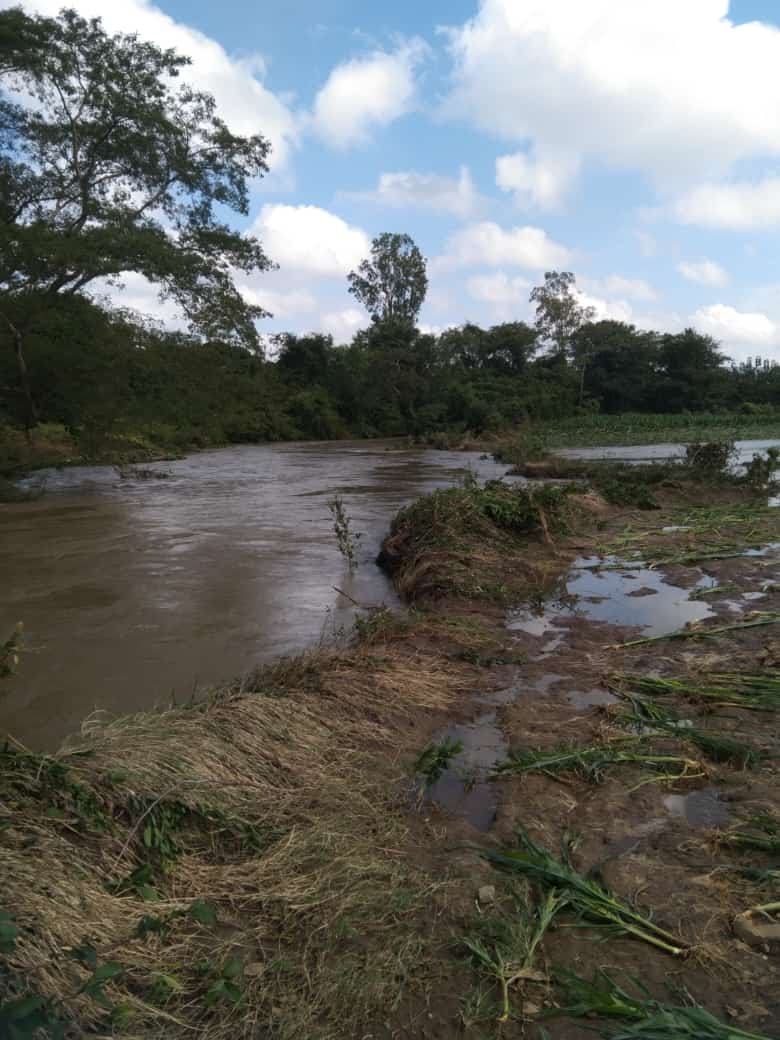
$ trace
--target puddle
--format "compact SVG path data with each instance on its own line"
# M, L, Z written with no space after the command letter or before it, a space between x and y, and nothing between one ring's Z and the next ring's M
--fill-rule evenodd
M453 760L452 766L425 793L424 802L434 803L466 820L477 830L487 832L493 825L497 808L497 798L493 784L485 778L497 763L505 758L508 752L508 747L497 721L496 711L481 714L471 723L452 725L439 735L437 742L448 738L462 743L463 749ZM502 691L510 695L515 691Z
M728 809L720 799L720 790L715 787L707 787L690 793L686 795L669 795L664 800L664 806L671 815L684 819L691 827L710 828L721 826L728 822L730 815Z
M576 616L621 626L639 628L644 635L659 635L714 616L714 612L707 603L691 599L692 590L669 584L659 572L645 568L632 567L631 572L620 570L622 561L614 557L581 558L575 562L566 584L566 597L572 597L573 605L563 605L556 601L547 604L542 616L536 616L526 609L510 615L508 626L510 630L539 637L555 631L556 620ZM546 645L541 653L554 649ZM559 635L556 649L564 636ZM603 566L615 569L598 569Z
M615 695L604 689L595 688L584 691L571 691L567 696L567 700L575 706L580 708L599 707L618 703L619 699Z
M763 591L756 591L752 592L747 592L742 594L742 599L749 601L753 601L762 599L766 597L767 593Z

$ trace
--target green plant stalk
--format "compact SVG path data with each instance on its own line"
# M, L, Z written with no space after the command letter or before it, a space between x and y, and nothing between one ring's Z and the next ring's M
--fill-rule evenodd
M623 643L606 646L605 649L612 650L625 649L673 639L709 638L725 633L765 625L780 623L780 613L761 614L750 620L736 623L729 625L703 629L683 629L661 635L648 637Z
M570 905L587 916L611 923L628 933L675 956L685 956L689 947L678 937L654 924L594 881L583 877L566 861L559 861L546 849L535 844L520 826L518 832L522 846L520 850L502 851L487 850L483 854L489 861L510 871L536 880L545 887L565 896Z

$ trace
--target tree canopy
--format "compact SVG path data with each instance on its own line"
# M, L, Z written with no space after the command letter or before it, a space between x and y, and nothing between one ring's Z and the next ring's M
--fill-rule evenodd
M348 275L349 291L365 306L374 322L384 321L413 325L416 321L427 293L428 283L425 259L411 237L406 234L383 233L373 240L370 258L363 259L357 271L353 271Z
M132 35L108 35L99 19L86 20L71 9L54 18L28 15L18 8L0 11L0 74L4 80L0 103L0 315L13 332L16 349L34 314L56 298L118 283L125 272L139 273L156 286L163 298L172 299L197 333L250 347L259 345L255 322L265 312L246 301L235 285L235 272L252 273L272 266L257 239L236 232L222 217L224 210L247 213L249 181L266 173L269 144L261 135L243 137L233 134L217 113L213 97L180 81L180 73L190 60Z

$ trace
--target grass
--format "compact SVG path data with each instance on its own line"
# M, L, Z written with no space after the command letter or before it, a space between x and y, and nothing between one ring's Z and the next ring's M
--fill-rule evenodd
M411 660L404 648L359 646L352 650L322 650L260 671L200 705L106 722L88 721L78 747L43 756L11 746L0 754L0 873L3 883L0 941L5 941L3 984L9 1001L27 1001L2 1014L28 1011L27 1024L44 1014L66 1024L75 1035L200 1037L223 1040L268 1033L282 1039L350 1036L367 1021L385 1021L397 1001L420 985L432 940L431 920L445 883L426 874L405 856L406 824L394 798L397 763L375 751L407 742L410 722L426 712L443 710L469 689L469 676L440 653L418 651Z
M642 750L642 744L638 741L629 742L621 741L587 747L566 746L552 751L512 751L507 761L498 765L495 770L496 775L507 774L522 774L535 772L553 776L563 772L574 772L590 782L600 782L608 770L616 766L630 765L643 767L651 772L651 778L642 783L661 780L671 782L683 779L699 778L708 774L701 761L686 756L654 753Z
M682 938L661 928L651 918L611 892L597 881L578 872L571 862L572 842L565 843L559 860L546 848L534 842L522 827L518 826L519 847L515 849L487 850L482 854L494 865L508 872L537 883L546 891L551 891L566 901L566 906L580 916L588 920L611 927L620 934L628 935L650 944L674 956L685 956L690 947Z
M780 710L780 670L768 670L757 672L738 672L710 673L705 680L692 678L664 678L612 672L607 681L610 688L619 693L631 691L637 694L661 697L689 697L714 706L726 706L743 708L748 710L773 712Z
M562 977L567 1004L557 1009L556 1014L578 1017L594 1017L623 1020L625 1025L600 1028L601 1035L612 1040L705 1040L770 1040L761 1034L746 1031L721 1021L693 1001L683 1006L668 1005L653 999L648 991L637 980L631 980L640 995L635 995L616 983L608 974L603 972L592 983L569 972Z
M545 555L551 556L552 537L566 529L570 512L566 491L546 485L529 491L498 481L490 481L482 487L474 483L435 492L420 499L397 514L378 560L392 575L399 592L408 600L415 602L451 596L505 603L522 595L530 585L538 585L540 581L540 558ZM540 546L533 561L528 544L535 539Z

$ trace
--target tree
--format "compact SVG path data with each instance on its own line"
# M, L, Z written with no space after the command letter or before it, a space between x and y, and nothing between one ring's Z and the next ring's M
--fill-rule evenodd
M563 360L569 356L573 335L582 325L593 320L596 313L594 308L583 306L578 299L576 287L576 278L572 272L545 272L544 284L533 289L529 297L530 301L536 304L536 329L542 339L552 344L555 353Z
M405 234L384 233L373 240L370 259L363 260L357 270L348 274L349 290L366 308L374 322L394 322L414 326L426 295L428 284L426 269L426 260L410 236Z
M236 286L233 273L261 271L272 266L257 239L237 233L217 215L217 208L247 213L249 179L264 175L270 146L262 136L235 136L217 114L213 97L176 81L188 59L127 34L107 35L99 19L87 20L67 9L57 19L29 16L17 8L0 12L0 71L9 91L0 95L0 317L12 338L20 385L27 403L29 426L36 417L23 351L23 339L41 306L48 307L58 298L118 284L123 272L139 273L158 287L161 297L174 300L196 333L256 349L259 343L254 321L266 312L246 301Z

